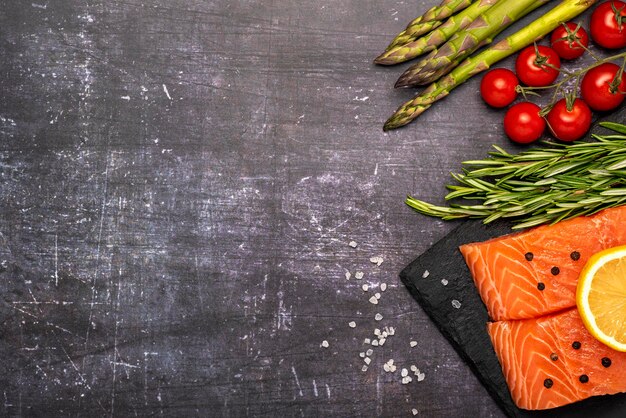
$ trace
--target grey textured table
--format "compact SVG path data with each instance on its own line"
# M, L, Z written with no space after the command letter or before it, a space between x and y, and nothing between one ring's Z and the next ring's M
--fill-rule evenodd
M402 202L407 193L441 203L448 175L463 159L483 157L493 143L512 148L501 132L502 111L489 110L479 101L477 79L470 81L408 128L385 135L380 129L386 116L413 93L391 89L400 69L375 68L370 61L409 18L437 1L318 0L115 1L8 0L0 5L0 365L0 415L19 416L410 416L413 407L423 416L502 416L490 397L402 286L397 275L405 265L455 226L412 213ZM368 371L363 372L363 340L384 326L396 328L383 347L374 347ZM400 384L400 370L415 365L426 375L423 381ZM377 306L367 302L382 282L388 285ZM399 370L387 374L381 366L392 357ZM384 258L380 267L369 261L374 255Z

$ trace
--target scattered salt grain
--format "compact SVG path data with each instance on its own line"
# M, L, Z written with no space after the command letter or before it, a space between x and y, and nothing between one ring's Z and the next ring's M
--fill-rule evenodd
M363 284L362 286L362 290L366 292L368 291L369 287L367 284Z
M365 358L366 354L365 352L360 352L359 355L361 358Z
M376 292L374 296L376 299L380 299L381 298L381 294L377 292L377 294Z
M441 281L442 285L447 286L448 282L448 280L446 279L442 279Z
M418 382L420 382L424 380L425 378L425 374L423 373L418 373L416 374Z
M369 298L369 302L375 305L378 304L378 299L374 296L373 296Z
M419 371L415 365L411 365L410 368L410 370L414 372Z
M371 262L378 265L379 266L384 262L383 258L379 256L375 256L370 258L370 262Z
M368 369L367 365L363 365L361 370L364 372L366 372Z
M461 306L461 302L457 301L459 300L453 299L451 303L454 308L459 309Z
M379 313L376 314L374 319L377 321L379 321L383 319L383 316Z
M351 277L351 273L349 272L345 272L345 276L346 280L349 280Z
M386 291L387 287L387 284L386 283L382 283L380 286L380 290L383 292Z
M410 341L410 347L414 347L417 346L417 342L415 341Z
M348 323L349 327L354 328L356 327L356 322L354 321L352 321Z
M387 330L388 334L388 335L393 336L395 334L395 330L394 327L389 327L388 332Z
M371 359L369 357L366 357L365 356L364 361L368 366L371 362Z
M379 341L379 346L383 346L386 340L385 338L381 338Z
M373 350L372 349L368 349L366 352L367 357L368 356L371 356L373 354Z
M355 248L357 247L357 245L356 241L351 241L349 244L350 247Z
M415 415L419 414L418 413L418 410L414 408L412 410L412 414Z
M427 270L425 270L422 276L422 278L427 278L429 276L430 272Z
M359 271L355 273L355 278L358 280L362 279L364 277L364 273L360 271Z
M378 346L379 344L378 340L373 340L371 343L372 346Z
M401 371L401 376L404 377L408 376L408 370L405 368L404 367Z
M329 346L329 344L327 340L324 340L323 342L322 340L321 347L328 348Z
M405 385L409 383L413 380L410 376L407 376L402 378L402 384L406 384Z
M375 328L374 331L374 335L379 336L381 335L381 332L379 328Z
M365 338L364 340L364 344L370 344L371 342L370 338Z
M383 366L384 371L386 372L390 372L390 369L388 364L386 362Z
M386 338L388 335L387 331L383 331L382 334L381 334L383 338Z

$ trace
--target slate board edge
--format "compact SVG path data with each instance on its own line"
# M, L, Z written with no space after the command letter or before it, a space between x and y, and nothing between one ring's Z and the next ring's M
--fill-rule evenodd
M416 301L423 307L425 312L428 316L437 326L442 335L447 339L458 354L469 366L472 371L494 400L503 412L511 417L519 415L519 410L512 410L508 404L504 401L492 387L490 380L485 377L472 359L442 323L432 314L436 308L423 297L412 282L409 276L409 272L421 268L420 258L433 250L440 243L447 239L448 236L453 234L466 227L466 224L462 223L454 228L451 232L438 241L431 247L419 256L400 272L400 277L402 281Z

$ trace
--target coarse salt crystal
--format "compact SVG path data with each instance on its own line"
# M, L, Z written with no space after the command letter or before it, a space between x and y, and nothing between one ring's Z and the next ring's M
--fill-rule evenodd
M412 410L412 414L415 415L419 414L418 413L418 410L414 408Z
M362 286L362 290L366 292L368 291L369 287L367 284L363 284Z
M366 352L367 357L368 356L371 356L373 354L373 350L372 349L368 349Z
M359 355L361 358L365 358L366 354L365 352L360 352Z
M345 272L345 276L346 280L349 280L351 277L351 273L349 272Z
M417 346L417 342L415 341L410 341L410 347L414 347Z
M393 365L394 363L394 359L390 359L389 362L390 365Z
M380 299L381 298L381 294L377 292L377 294L376 292L374 296L376 299Z
M401 376L404 377L408 376L408 370L405 368L403 368L401 372Z
M397 367L395 365L391 365L390 368L391 372L395 372L397 369Z
M354 321L352 321L348 323L349 327L354 328L356 327L356 322Z
M362 279L364 277L364 273L360 271L359 271L355 273L355 278L358 280Z
M389 335L388 334L387 331L383 331L382 333L382 337L385 338Z
M321 344L322 347L327 348L329 347L329 344L327 340L323 340Z
M386 362L383 366L384 371L386 372L390 372L390 369L388 364Z
M377 321L379 321L383 319L383 316L379 313L377 313L374 318Z
M365 338L364 340L364 344L370 344L371 342L370 338Z
M368 366L371 362L371 359L369 357L366 357L365 356L364 361Z
M454 308L459 309L461 306L461 302L457 301L459 300L453 299L451 303Z
M379 345L378 340L373 340L371 343L372 346L377 346Z
M379 341L379 346L383 346L386 340L385 338L381 338Z
M429 276L430 272L427 270L425 270L422 276L422 278L427 278Z
M447 286L448 282L449 283L447 279L442 279L441 281L442 285Z
M386 283L382 283L380 286L380 290L384 292L384 290L385 292L387 288L387 284Z
M378 265L379 266L384 262L383 258L379 256L375 256L370 258L370 262L371 262Z
M411 371L415 372L419 370L415 365L411 365L410 368Z
M365 372L368 370L368 366L367 365L363 365L362 367L362 371Z
M369 298L369 302L376 305L377 303L378 305L378 299L374 296L373 296Z
M357 247L357 245L356 241L351 241L349 244L350 247L355 248Z
M388 334L388 335L393 336L395 334L395 330L394 327L389 327Z
M379 328L375 328L374 331L374 335L379 336L381 335L381 332Z
M418 372L417 377L418 382L420 382L424 380L425 378L425 374L423 373L419 373Z
M411 382L412 380L413 379L409 376L407 376L402 378L402 384L407 384Z

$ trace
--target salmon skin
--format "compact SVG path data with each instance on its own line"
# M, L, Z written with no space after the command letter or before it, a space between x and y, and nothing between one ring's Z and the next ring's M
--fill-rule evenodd
M614 208L606 209L591 216L578 217L552 225L542 226L482 242L462 245L460 250L470 270L474 281L491 318L497 321L504 320L534 318L575 306L576 287L579 274L590 256L597 252L614 246L626 244L626 205Z
M618 352L601 343L592 336L584 326L576 307L563 312L534 319L488 323L488 331L501 366L514 402L519 408L531 410L549 409L585 399L592 396L613 394L626 391L626 352Z

